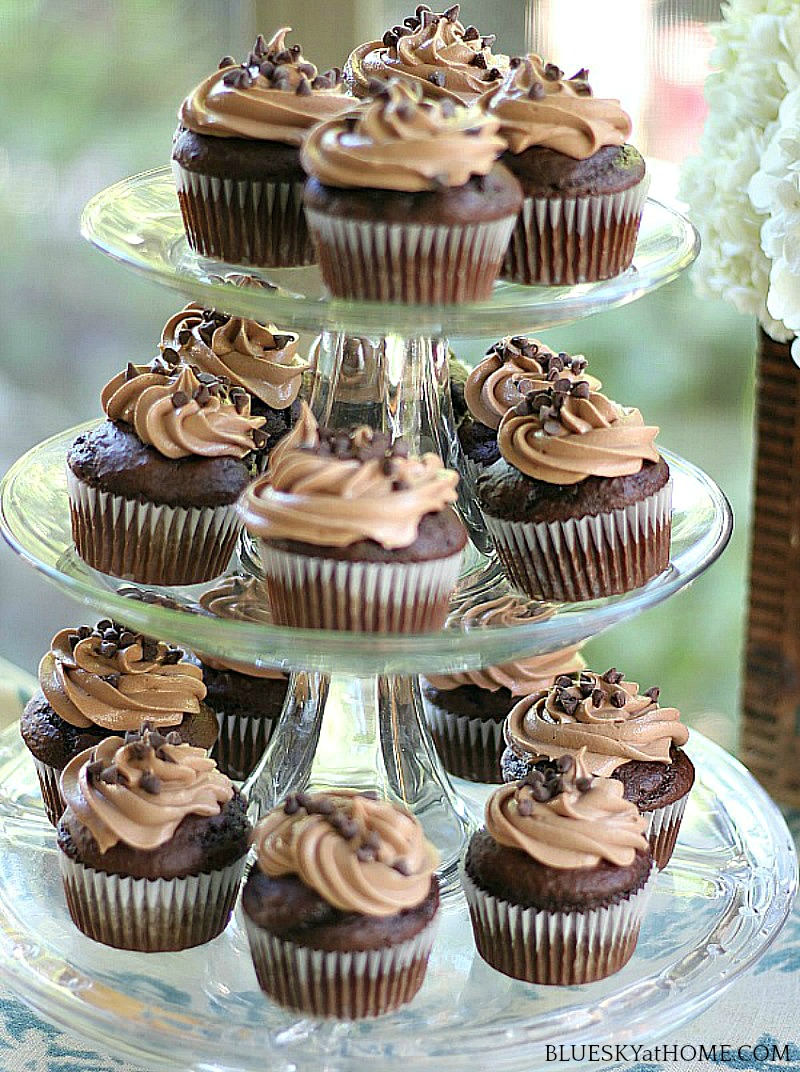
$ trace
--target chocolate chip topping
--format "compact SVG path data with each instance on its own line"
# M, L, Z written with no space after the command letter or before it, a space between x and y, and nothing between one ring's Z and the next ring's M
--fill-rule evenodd
M556 758L538 760L535 766L524 778L517 782L515 795L518 813L524 817L532 815L534 810L533 803L546 803L563 792L575 791L582 793L591 788L592 777L576 777L576 764L572 755L566 754Z

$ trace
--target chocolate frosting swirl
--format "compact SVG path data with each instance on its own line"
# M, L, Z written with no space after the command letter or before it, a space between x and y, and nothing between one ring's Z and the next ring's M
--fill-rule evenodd
M494 35L482 36L474 26L465 27L459 20L459 5L455 4L443 14L434 13L427 6L417 7L417 15L404 19L404 24L387 31L382 40L368 42L356 48L349 58L345 70L345 76L350 80L357 95L362 96L368 94L370 80L399 77L419 87L428 99L447 99L468 104L473 102L499 80L508 68L508 56L491 53Z
M589 778L583 756L579 755L569 769L553 778L558 787L553 795L540 787L546 780L532 778L502 786L488 798L485 809L485 823L488 832L499 844L521 850L540 863L559 870L571 870L595 867L603 860L620 867L630 866L638 852L648 852L648 842L644 834L646 821L634 804L623 799L624 788L621 782L605 778Z
M645 460L655 462L660 458L654 443L659 427L646 426L638 409L626 409L597 392L592 391L585 381L572 382L564 378L545 391L536 391L502 417L498 430L498 445L502 456L514 467L528 476L551 484L572 485L590 476L611 477L629 475L639 471Z
M61 777L61 789L66 805L92 834L102 854L119 842L146 852L167 843L187 815L213 816L220 813L222 805L233 797L233 786L230 780L219 772L204 750L185 744L169 743L158 732L128 735L131 740L115 736L107 738L96 747L80 753L65 767Z
M477 107L465 108L420 100L417 90L398 81L390 82L376 99L360 107L352 123L335 120L320 124L310 133L300 155L305 171L324 185L347 188L370 188L414 192L462 186L474 175L488 175L504 147L497 133L498 122L487 118Z
M535 53L514 61L501 83L487 92L480 102L488 113L500 121L502 135L512 153L517 154L532 146L539 146L559 152L574 159L587 159L604 146L622 146L630 135L632 127L630 118L617 100L594 98L586 80L587 72L581 71L568 80L554 64L547 64Z
M265 422L264 417L250 417L250 396L240 388L231 389L213 376L181 364L162 373L151 371L153 366L148 367L129 365L126 371L117 375L102 389L101 402L110 420L130 423L141 440L170 459L196 455L206 457L244 457L265 441L263 434L258 431Z
M373 540L388 549L407 547L416 540L420 522L426 514L440 512L456 499L457 472L444 468L441 459L431 452L419 457L407 456L400 442L391 446L388 437L363 425L349 433L321 433L306 403L297 424L270 455L267 472L248 487L238 502L239 510L250 533L269 540L289 539L323 546L345 547L362 540Z
M104 620L94 630L87 627L60 630L52 640L51 649L40 662L38 674L44 697L62 720L78 728L94 726L116 732L138 729L146 719L155 726L175 726L183 720L184 714L198 712L206 691L199 668L184 660L183 651Z
M354 791L342 790L314 796L303 793L289 797L285 805L272 811L255 827L253 841L260 869L269 876L296 875L327 902L341 911L371 916L387 916L419 905L429 893L433 874L438 862L437 850L425 839L420 824L412 815L384 800Z
M335 69L320 76L315 66L304 59L298 45L287 48L285 38L291 27L279 29L268 44L260 35L246 61L238 66L230 56L223 59L220 68L197 86L181 104L178 114L181 125L199 134L270 141L296 146L302 144L310 128L320 121L343 115L353 107L354 101L341 83L341 73Z
M167 321L162 332L160 345L162 352L169 349L185 364L195 365L202 371L219 378L223 377L274 409L286 409L295 401L301 388L303 374L309 366L297 358L298 335L281 331L277 327L238 317L232 317L192 302Z
M501 419L508 410L522 401L525 393L549 387L558 379L566 378L571 382L581 379L588 381L592 390L599 390L601 382L585 373L586 359L581 355L571 356L563 352L556 353L538 340L519 336L504 338L490 348L485 358L471 371L466 380L464 391L465 402L473 418L488 427L497 429Z
M549 688L556 676L578 671L585 667L585 662L580 654L580 646L576 645L553 652L478 670L436 675L426 675L426 680L437 689L448 691L464 685L472 685L491 692L506 688L515 696L523 696Z
M512 750L522 757L539 756L552 757L584 751L587 764L592 773L608 777L620 766L631 761L670 763L671 746L682 747L688 740L688 729L681 723L678 709L659 707L657 687L640 694L637 683L624 681L620 672L613 668L602 675L589 671L558 681L545 693L530 695L519 701L509 714L504 727L505 738Z

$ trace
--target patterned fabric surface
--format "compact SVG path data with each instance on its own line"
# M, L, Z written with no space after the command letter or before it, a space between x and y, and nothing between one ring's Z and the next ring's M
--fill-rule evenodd
M800 1072L800 903L781 935L752 973L737 982L712 1008L671 1037L643 1046L635 1053L629 1045L620 1054L623 1063L613 1062L625 1072L713 1072L718 1069L735 1069L750 1072L771 1072L777 1070ZM0 977L0 1068L5 1072L148 1072L93 1049L81 1040L47 1023L5 989ZM0 730L17 718L33 683L31 679L0 658ZM796 840L800 844L800 812L789 812L788 819ZM598 1068L608 1064L605 1054L587 1067Z

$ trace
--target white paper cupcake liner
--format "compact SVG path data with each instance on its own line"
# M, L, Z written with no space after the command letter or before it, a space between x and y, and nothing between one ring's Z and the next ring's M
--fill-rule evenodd
M73 537L78 554L90 566L104 573L145 584L165 585L192 584L211 579L224 572L232 555L242 526L233 504L214 508L184 508L137 501L94 488L79 479L68 469L67 482L70 501Z
M189 171L173 160L172 168L188 242L193 249L203 255L237 263L268 267L291 267L316 263L316 255L308 231L303 204L303 182L292 183L223 179Z
M649 823L645 833L650 843L652 853L657 865L660 870L667 866L672 855L689 796L688 791L684 796L670 804L652 811L642 813Z
M33 757L35 768L39 779L42 797L47 818L53 826L57 826L66 806L60 791L60 779L61 771Z
M526 197L510 240L502 272L503 278L523 284L569 285L609 278L619 274L629 266L633 258L639 226L649 185L647 174L639 184L618 193L580 197Z
M503 781L500 769L500 758L505 748L503 733L503 722L460 715L438 709L426 701L424 705L425 718L432 735L435 746L445 767L451 774L472 781L490 784L499 784Z
M86 935L96 941L117 948L144 952L173 951L189 948L209 941L224 930L234 906L246 859L246 855L224 868L208 873L176 879L156 879L134 878L101 872L72 860L63 852L59 852L60 863L68 909L75 925Z
M337 218L309 209L306 216L317 247L323 279L332 294L339 297L412 303L446 304L489 299L515 222L513 217L473 224L447 226L360 221Z
M462 553L422 563L381 563L338 561L279 550L262 541L261 554L270 605L275 623L294 627L366 632L415 632L435 630L442 626L447 615L450 595L458 580Z
M461 878L470 913L477 949L484 960L503 974L528 982L549 985L578 985L602 979L622 968L632 956L657 871L654 865L646 883L641 889L615 904L580 912L553 912L515 905L483 891L472 881L462 865Z
M624 592L641 586L668 566L671 526L672 480L662 488L639 502L606 513L558 522L529 523L505 521L483 513L502 566L510 581L533 599L563 602L576 602Z
M432 920L417 936L388 948L354 952L330 952L312 949L275 937L255 924L243 913L254 966L261 990L281 1005L320 1017L347 1019L374 1017L391 1011L411 1001L422 985L435 935L437 920Z
M211 755L221 772L230 778L241 781L248 777L261 757L268 744L278 720L273 718L235 714L228 714L223 711L216 711L216 716L219 729L217 740L212 750Z

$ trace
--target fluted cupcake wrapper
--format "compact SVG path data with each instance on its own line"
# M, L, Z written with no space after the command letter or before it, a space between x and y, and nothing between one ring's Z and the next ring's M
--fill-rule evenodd
M448 612L449 598L458 580L462 553L422 563L378 563L341 561L296 554L277 549L262 541L261 556L272 615L276 624L305 628L384 633L390 632L407 633L435 630L443 625Z
M533 599L562 602L577 602L625 592L641 586L668 566L670 549L672 485L671 479L663 488L638 502L606 513L563 521L532 523L505 521L483 513L503 569L511 582Z
M505 748L503 736L503 722L460 715L438 709L426 702L424 707L426 720L438 753L446 769L453 775L475 782L499 784L503 781L500 769L500 758Z
M338 297L423 304L448 304L489 299L515 222L513 217L473 224L456 225L410 224L347 220L310 210L307 214L310 229L316 243L323 280L333 295Z
M490 965L507 976L527 982L548 985L578 985L602 979L621 969L632 956L657 872L654 865L644 887L616 903L580 912L559 912L519 906L485 892L473 882L462 866L461 878L470 913L476 945L479 953Z
M205 944L223 931L233 910L246 860L246 855L222 869L185 878L165 879L134 878L102 872L77 862L60 852L60 865L68 908L74 924L86 935L96 941L116 948L146 952L175 951Z
M688 799L688 791L684 796L670 804L652 811L641 813L648 821L648 827L645 833L650 843L651 851L659 870L667 866L673 853Z
M526 197L511 236L501 274L504 279L527 285L571 285L610 278L623 272L632 262L641 218L649 185L649 175L639 183L619 193L578 197Z
M43 802L47 818L53 826L57 826L66 806L60 791L60 779L61 771L33 757L33 761L39 780Z
M79 555L90 566L104 573L145 584L164 585L193 584L214 578L224 572L233 553L242 526L233 504L211 508L183 508L133 500L95 488L82 481L68 469L67 476L73 538Z
M219 733L211 754L220 771L228 777L237 780L244 780L252 772L267 746L277 723L277 718L237 714L228 714L223 711L216 711Z
M287 183L225 179L189 171L173 160L172 169L188 242L192 249L203 255L236 263L267 267L290 267L314 264L317 257L309 235L303 204L303 182Z
M438 922L434 919L418 934L412 938L387 948L357 952L315 950L274 936L255 924L243 913L252 959L260 987L272 999L281 1005L315 1016L343 1019L371 1018L387 1013L411 1001L422 985Z

